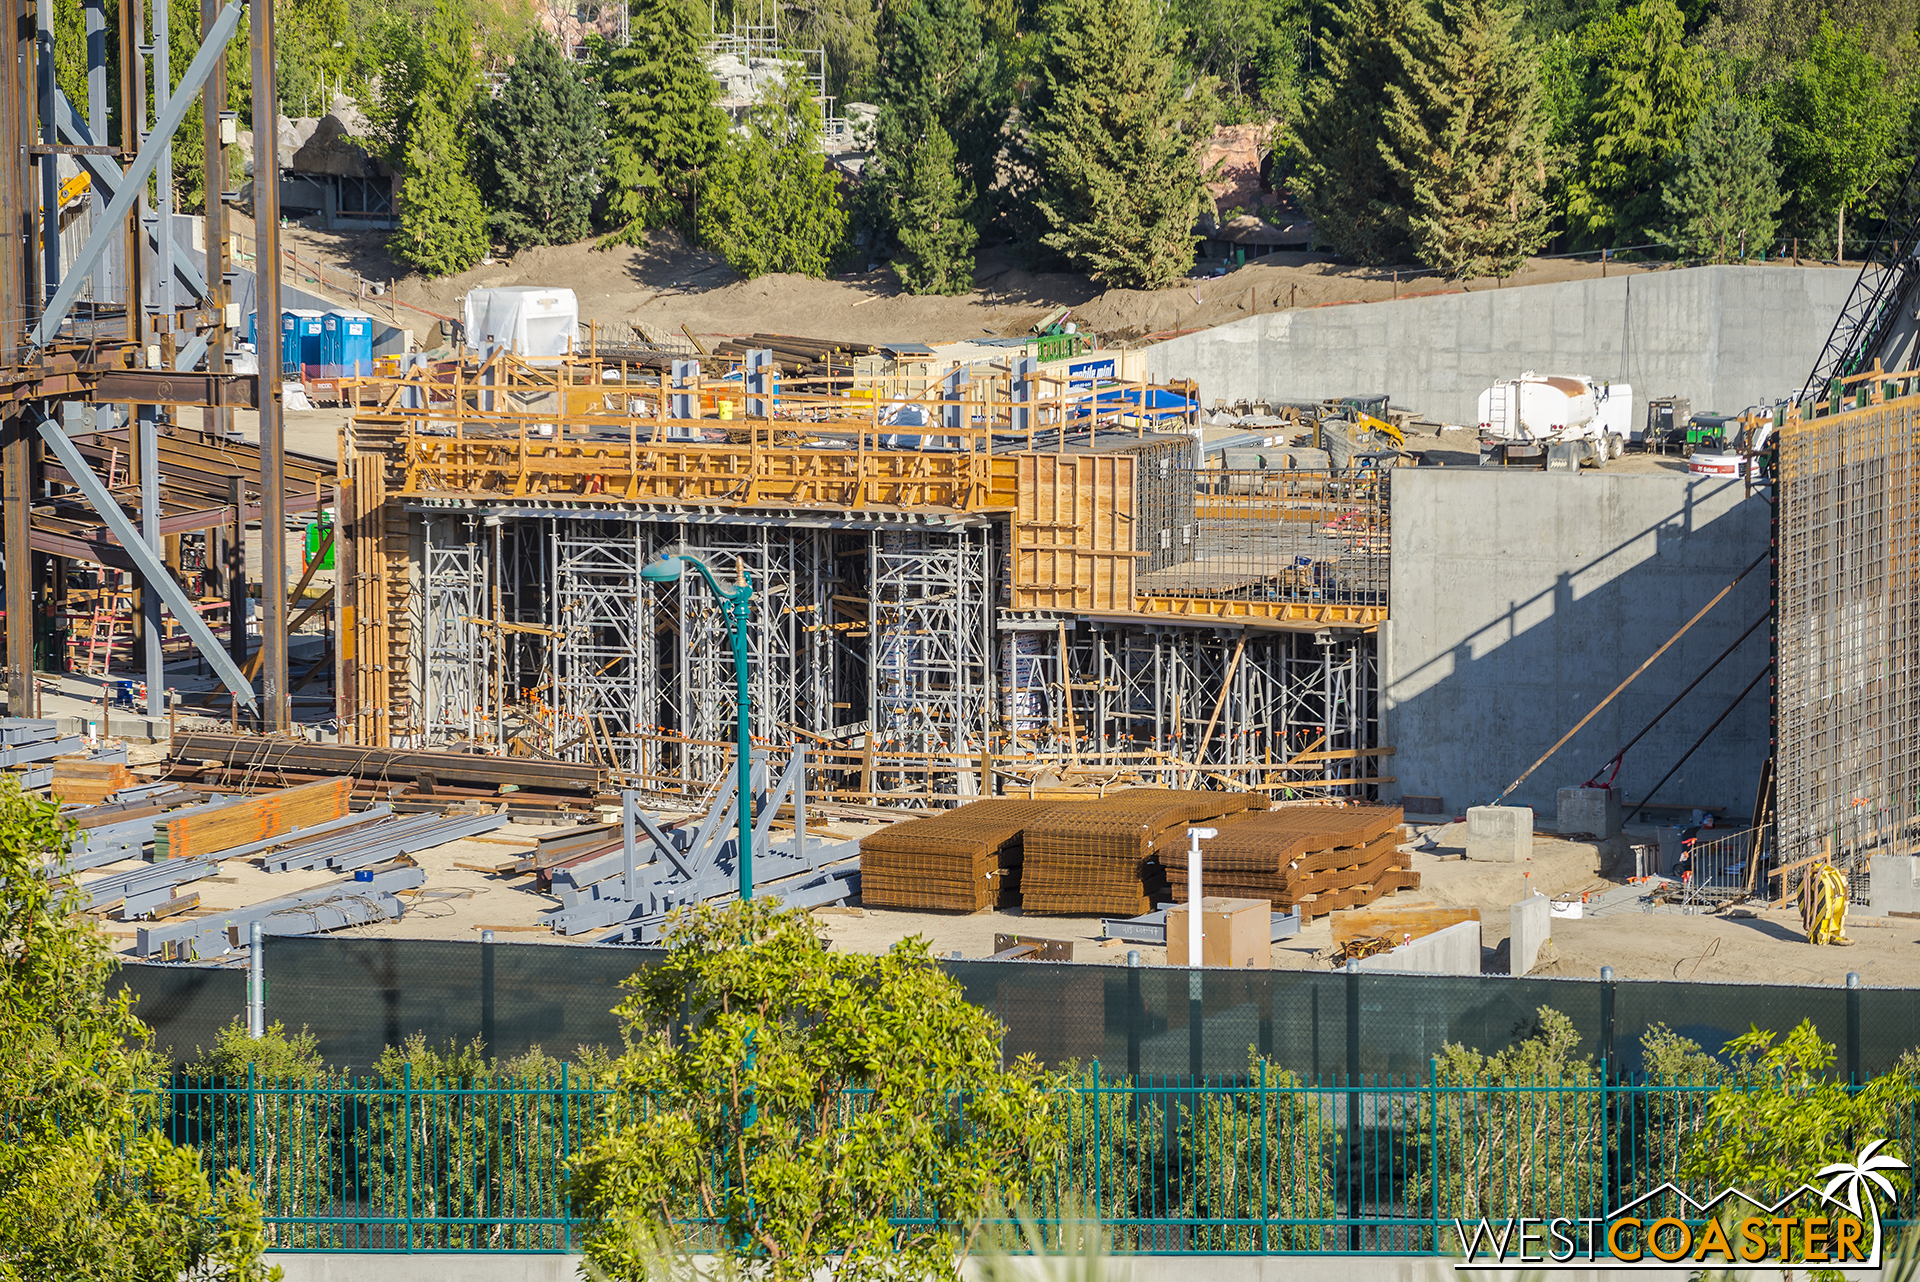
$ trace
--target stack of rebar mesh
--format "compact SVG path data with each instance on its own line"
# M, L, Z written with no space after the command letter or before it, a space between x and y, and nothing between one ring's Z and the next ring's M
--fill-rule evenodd
M1411 870L1409 856L1397 850L1403 813L1399 807L1359 806L1355 807L1296 807L1230 816L1213 825L1219 834L1203 844L1202 895L1238 898L1267 898L1277 910L1288 911L1297 907L1304 921L1336 910L1364 906L1385 893L1419 887L1419 874ZM1187 846L1170 846L1164 856L1176 901L1187 900Z
M1023 911L1036 914L1133 916L1151 911L1155 899L1166 897L1162 862L1173 849L1186 847L1186 826L1206 823L1265 804L1264 797L1244 792L1131 789L1109 795L1097 803L1059 808L1035 820L1026 830L1022 893Z
M1023 855L1023 836L1032 822L1062 806L1058 802L986 799L898 824L861 840L861 893L863 905L877 907L971 912L1018 903Z

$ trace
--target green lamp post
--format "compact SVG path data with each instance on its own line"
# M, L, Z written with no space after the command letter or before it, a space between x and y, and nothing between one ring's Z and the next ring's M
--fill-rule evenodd
M642 568L640 577L651 583L678 582L689 564L695 568L716 596L731 639L736 685L737 727L738 870L740 899L751 900L753 888L750 723L748 636L753 588L750 577L742 567L739 584L724 588L704 562L697 557L683 554L664 556Z

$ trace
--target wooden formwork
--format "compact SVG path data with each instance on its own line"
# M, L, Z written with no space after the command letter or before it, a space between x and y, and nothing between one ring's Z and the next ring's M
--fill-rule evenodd
M1134 607L1135 514L1135 458L1129 455L1027 453L1016 456L1016 496L1012 524L1012 604L1014 609L1129 611Z

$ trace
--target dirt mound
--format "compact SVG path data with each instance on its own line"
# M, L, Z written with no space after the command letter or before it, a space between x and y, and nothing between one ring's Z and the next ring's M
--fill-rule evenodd
M870 343L933 342L1024 333L1055 307L1071 307L1078 322L1110 341L1133 342L1174 331L1209 327L1260 312L1409 297L1440 292L1517 287L1600 276L1600 264L1536 258L1511 279L1447 282L1417 270L1344 266L1326 255L1274 253L1217 276L1196 276L1159 290L1102 290L1081 275L1031 271L1012 248L989 248L981 257L972 293L947 298L904 295L890 269L881 269L823 280L780 274L747 281L715 254L691 246L676 233L655 233L646 245L597 248L595 242L528 249L507 262L489 262L459 276L430 281L399 269L384 251L384 233L322 232L292 227L284 234L287 247L319 269L298 283L309 289L336 275L351 299L356 276L395 281L399 302L458 316L460 298L471 289L514 285L571 287L578 297L583 320L671 335L686 326L700 336L782 332ZM401 307L399 323L425 331L434 321ZM1610 275L1649 269L1609 264Z

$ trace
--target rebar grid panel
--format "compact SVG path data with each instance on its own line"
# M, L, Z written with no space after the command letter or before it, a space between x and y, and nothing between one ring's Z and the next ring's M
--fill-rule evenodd
M1174 471L1178 492L1190 495L1191 521L1162 531L1165 547L1156 549L1135 578L1136 591L1147 597L1194 597L1218 600L1283 601L1385 608L1388 588L1388 484L1385 473L1356 477L1289 471L1184 470Z
M607 760L617 772L640 773L649 765L631 731L652 721L660 686L654 653L655 586L642 579L639 572L654 556L650 526L640 522L555 520L550 536L554 590L549 626L557 637L553 669L554 747L569 760Z
M425 569L422 585L424 635L422 744L428 746L495 738L492 724L497 711L487 687L491 646L481 622L487 617L488 566L476 517L431 517L425 521Z
M990 612L987 570L987 530L968 531L881 531L870 543L870 740L874 752L976 755L987 748L990 716ZM897 787L908 786L911 776L887 771L877 779ZM964 789L972 776L962 770L956 781Z
M1828 853L1862 892L1867 860L1874 854L1915 854L1914 823L1920 804L1920 632L1915 621L1915 547L1920 541L1920 475L1915 465L1920 397L1908 397L1820 418L1788 421L1781 431L1777 483L1776 617L1776 799L1779 858L1784 865Z

